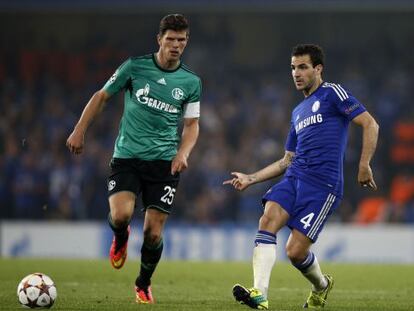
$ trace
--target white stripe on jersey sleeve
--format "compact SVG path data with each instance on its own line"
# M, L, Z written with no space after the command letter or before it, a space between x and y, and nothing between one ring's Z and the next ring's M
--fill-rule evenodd
M344 100L341 94L333 87L332 87L330 83L326 83L322 86L324 87L328 87L334 90L337 95L341 100L342 101Z
M327 83L327 82L322 86L324 87L328 87L332 88L340 99L342 101L343 101L349 97L345 90L339 85L337 85L333 83Z
M344 89L338 84L339 85L335 84L332 84L332 86L338 90L343 96L345 99L349 98L349 97Z
M342 91L345 96L345 98L349 98L349 97L346 91L344 90L346 89L341 88L343 87L339 85L341 84L337 84L336 87L340 90Z
M184 105L184 112L183 117L186 118L198 118L200 115L200 102L198 101L199 102L188 103Z

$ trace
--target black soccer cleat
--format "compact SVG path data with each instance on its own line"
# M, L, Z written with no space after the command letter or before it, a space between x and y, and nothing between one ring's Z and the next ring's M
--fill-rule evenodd
M235 299L242 304L244 304L250 307L250 308L262 310L267 310L268 308L268 301L265 297L259 290L254 288L248 289L239 284L235 284L232 291Z

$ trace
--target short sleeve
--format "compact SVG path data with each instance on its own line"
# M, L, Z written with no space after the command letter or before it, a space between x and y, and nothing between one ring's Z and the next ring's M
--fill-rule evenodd
M297 137L294 125L292 123L287 137L287 139L285 145L285 150L293 152L296 152L297 141Z
M193 91L188 98L184 104L183 111L184 109L183 117L186 118L199 118L200 116L200 104L201 92L202 88L200 79L199 78L196 84L195 82L195 86Z
M106 83L103 88L109 95L112 95L117 93L121 90L127 87L128 83L130 82L131 64L131 59L128 59L121 65L109 79Z
M195 103L199 103L201 98L202 86L201 81L198 77L198 81L194 83L195 85L195 86L191 93L186 101L187 104Z
M343 115L350 121L360 114L366 111L366 109L355 97L351 96L349 98L337 104L337 107L340 113Z
M366 108L350 93L338 84L327 84L331 89L332 91L330 95L330 99L335 105L340 114L347 118L350 121L360 114L366 111Z

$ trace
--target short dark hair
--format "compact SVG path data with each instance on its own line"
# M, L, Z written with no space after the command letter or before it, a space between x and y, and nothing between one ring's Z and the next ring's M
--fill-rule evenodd
M181 14L170 14L163 17L160 22L159 31L159 35L164 35L167 30L180 31L186 30L187 32L187 37L189 34L189 25L187 19Z
M299 44L292 49L292 53L291 56L298 56L309 55L313 66L314 67L320 64L324 66L324 54L323 49L319 46L315 44Z

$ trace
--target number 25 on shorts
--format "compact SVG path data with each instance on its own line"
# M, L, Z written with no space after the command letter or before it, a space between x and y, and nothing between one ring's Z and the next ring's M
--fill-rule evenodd
M173 202L174 197L176 190L176 189L169 186L165 186L164 189L166 192L161 198L160 200L165 203L171 205Z

